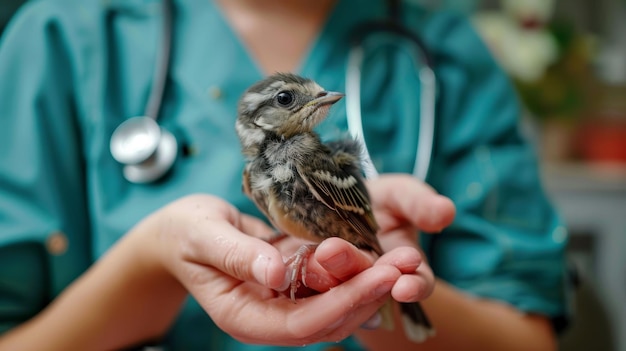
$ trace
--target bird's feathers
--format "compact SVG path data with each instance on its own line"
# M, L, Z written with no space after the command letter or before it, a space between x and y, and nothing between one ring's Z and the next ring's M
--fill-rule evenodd
M339 237L362 249L371 250L382 256L382 249L376 235L379 228L373 214L369 196L362 177L360 164L362 151L358 142L347 139L323 144L313 128L326 117L329 106L341 98L344 94L325 91L314 81L290 74L276 74L250 87L240 100L236 128L247 163L244 171L243 190L277 229L284 233L317 242L332 236ZM416 341L422 341L432 334L433 330L419 303L401 304L407 336ZM298 286L294 275L291 284L292 299ZM390 315L383 315L383 325L392 326Z
M351 241L359 240L364 242L357 246L370 248L378 254L382 256L382 250L376 236L378 226L373 215L368 194L364 184L359 175L349 173L337 165L331 157L331 161L324 164L311 173L299 167L297 172L307 185L309 190L317 201L319 201L338 214L340 218L350 225L357 235ZM350 169L353 165L346 167Z

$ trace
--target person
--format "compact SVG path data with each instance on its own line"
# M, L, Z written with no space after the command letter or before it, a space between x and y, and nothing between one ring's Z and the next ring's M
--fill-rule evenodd
M246 88L272 72L293 72L314 79L327 90L342 91L349 33L357 24L383 16L386 1L370 1L366 7L357 0L291 1L276 0L174 1L173 51L158 123L177 137L182 151L168 176L150 184L130 184L109 151L109 139L120 122L143 113L162 36L160 1L94 1L49 0L27 2L9 24L0 44L0 141L0 333L0 350L140 349L148 345L170 350L257 350L287 347L310 349L555 350L557 321L565 316L565 231L541 188L534 152L518 132L519 106L510 84L466 19L456 14L428 10L409 2L402 4L402 22L422 37L434 59L439 88L436 135L431 168L426 183L402 173L411 173L417 137L419 82L404 51L367 40L361 91L366 137L374 164L386 174L368 184L385 254L377 259L335 237L322 242L307 264L309 291L294 304L282 292L288 279L283 260L302 243L290 238L271 245L266 241L274 232L240 189L243 160L234 127L237 100ZM381 330L376 312L389 297L405 302L421 301L438 334L423 344L406 344L401 330ZM338 102L318 130L325 139L340 136L346 130L345 101Z

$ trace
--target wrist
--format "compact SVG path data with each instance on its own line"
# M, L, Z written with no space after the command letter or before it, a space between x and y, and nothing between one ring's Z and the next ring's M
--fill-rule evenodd
M122 349L160 336L169 328L178 312L186 294L182 286L165 267L161 259L162 251L154 244L158 217L151 216L142 221L117 243L86 272L71 285L44 310L31 320L3 336L0 346L1 350L30 349L46 349L57 350L80 349Z
M118 344L111 345L111 349L123 348L136 343L157 338L166 332L174 320L187 294L184 288L168 268L167 252L161 238L161 211L158 211L143 220L112 248L110 253L100 260L94 270L101 281L105 275L101 272L117 273L115 278L111 277L108 284L113 296L117 296L110 304L116 304L116 315L110 316L111 324L99 332L103 345L118 339ZM105 331L111 332L109 336Z
M180 240L174 236L185 229L181 226L186 222L176 219L170 205L152 214L134 227L119 244L125 246L122 250L127 252L126 256L131 262L137 275L136 279L143 281L150 285L160 286L160 289L168 291L168 296L186 295L184 288L177 278L175 267L180 255L178 256Z

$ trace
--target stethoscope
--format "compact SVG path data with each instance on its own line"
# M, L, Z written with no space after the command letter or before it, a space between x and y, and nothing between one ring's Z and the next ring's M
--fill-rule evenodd
M389 33L406 39L413 47L414 51L413 58L415 67L419 67L418 76L421 88L420 93L420 107L419 132L413 171L412 175L421 180L425 180L430 166L435 133L436 99L436 82L433 61L420 37L406 27L401 25L398 0L387 1L390 14L389 19L364 23L354 31L349 51L345 82L346 108L348 127L351 136L361 143L363 152L362 159L363 172L367 178L375 178L379 175L369 153L364 136L361 108L361 69L364 57L363 44L367 36L376 33Z
M110 151L114 159L123 165L123 175L129 182L140 184L153 182L158 180L168 173L175 162L178 152L178 144L173 134L158 124L157 119L160 112L165 90L166 82L170 64L173 27L172 0L162 0L162 41L160 51L154 69L153 80L149 97L143 116L129 118L117 127L110 138Z
M346 99L346 110L349 133L363 145L363 168L366 178L377 178L378 173L371 159L364 136L362 119L360 86L361 82L361 69L364 56L363 43L367 36L373 33L385 32L403 37L415 47L415 67L419 67L418 75L421 87L420 94L420 114L419 131L413 175L422 181L426 178L430 164L434 141L435 121L436 81L432 61L423 43L417 35L399 23L399 0L387 1L390 14L389 19L364 23L354 31L349 51L345 81ZM131 183L148 183L156 181L169 172L175 162L178 151L178 144L173 134L158 124L157 119L161 108L170 61L173 25L172 0L162 0L163 23L162 44L153 75L153 81L147 105L143 116L133 117L120 124L112 134L110 142L110 150L115 160L124 165L123 170L124 177Z

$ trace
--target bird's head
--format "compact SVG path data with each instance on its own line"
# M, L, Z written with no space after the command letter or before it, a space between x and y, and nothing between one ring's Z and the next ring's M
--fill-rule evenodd
M303 133L310 132L327 116L330 106L342 98L345 94L334 92L326 91L313 81L293 74L279 73L268 77L250 87L241 97L238 106L238 117L236 125L237 132L244 145L262 142L267 134L272 133L282 138L288 138Z

